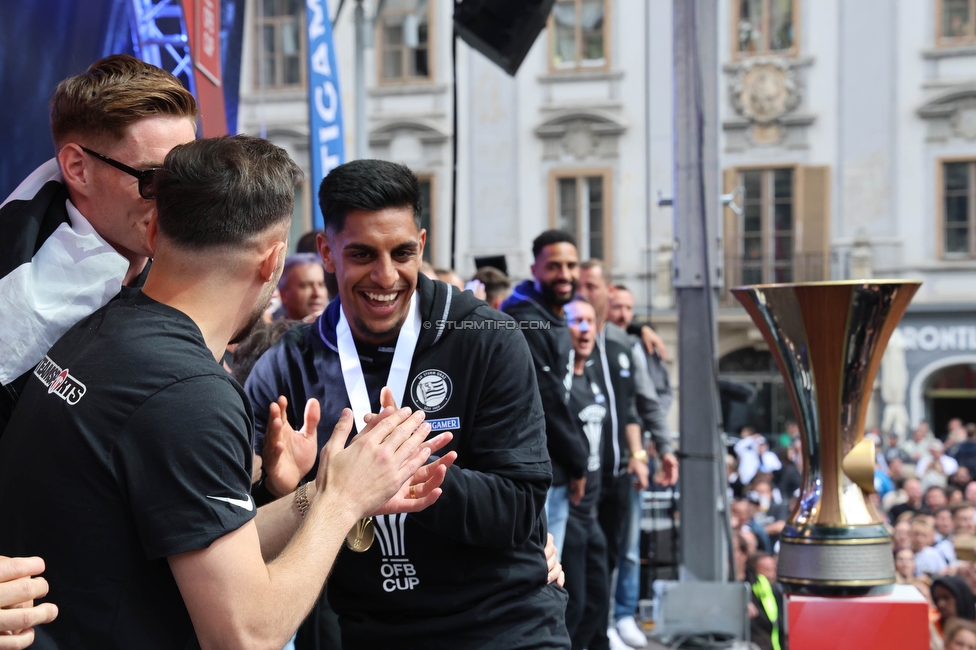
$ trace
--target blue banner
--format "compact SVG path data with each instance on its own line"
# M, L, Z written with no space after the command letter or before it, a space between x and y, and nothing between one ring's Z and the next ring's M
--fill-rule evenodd
M327 0L306 0L307 34L309 61L308 69L310 120L310 148L313 207L313 229L323 229L323 218L318 200L318 190L322 180L331 170L345 161L341 103L338 89L339 83L333 41L331 21L329 17Z

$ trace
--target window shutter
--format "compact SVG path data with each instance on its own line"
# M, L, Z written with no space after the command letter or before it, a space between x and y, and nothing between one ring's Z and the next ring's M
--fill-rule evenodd
M739 252L740 245L739 218L730 207L725 206L723 210L724 275L725 283L725 293L727 294L730 289L741 284L741 256ZM723 194L731 194L739 184L739 174L737 168L723 169ZM742 195L736 195L735 200L740 206L742 203Z
M798 180L797 186L799 191L795 198L797 205L797 216L795 246L794 275L795 281L822 281L830 279L830 271L829 166L804 166L797 168Z

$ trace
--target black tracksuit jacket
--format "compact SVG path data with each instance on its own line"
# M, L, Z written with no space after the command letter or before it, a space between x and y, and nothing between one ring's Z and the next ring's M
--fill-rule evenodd
M521 648L569 648L564 622L565 592L546 582L544 502L551 478L542 411L530 352L509 318L468 293L420 275L417 288L422 324L401 405L424 409L434 431L451 430L455 438L440 452L457 451L457 462L448 470L440 500L420 513L374 517L377 539L365 553L341 551L328 584L328 600L339 616L344 648L448 648L482 646ZM349 408L334 333L341 303L333 301L316 323L299 325L258 360L244 388L255 410L255 447L260 451L271 401L287 395L289 422L300 422L307 398L317 397L323 405L317 440L323 446L343 408ZM379 393L387 378L390 358L373 358L357 343L372 408L379 411ZM435 400L422 390L424 378L439 388Z
M570 479L585 477L588 451L578 432L578 428L568 406L569 394L573 373L572 341L565 320L550 311L531 280L527 280L514 289L513 293L501 306L502 310L524 325L521 329L531 353L544 412L548 450L552 461L553 485L566 485Z

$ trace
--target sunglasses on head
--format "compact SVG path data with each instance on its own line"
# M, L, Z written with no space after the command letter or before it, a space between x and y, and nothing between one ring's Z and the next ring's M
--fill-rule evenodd
M158 168L150 168L142 170L135 169L102 154L98 153L83 146L79 145L83 151L108 164L134 177L138 180L138 190L141 197L148 200L154 200L156 197L153 185L155 173Z

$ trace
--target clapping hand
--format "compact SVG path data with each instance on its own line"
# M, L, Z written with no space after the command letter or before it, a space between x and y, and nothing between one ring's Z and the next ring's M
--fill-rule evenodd
M400 491L385 504L376 514L388 514L404 512L416 512L424 509L436 500L435 491L438 497L440 493L439 488L445 478L447 470L457 458L456 452L452 451L436 459L433 463L425 464L417 470L408 482L403 485ZM422 446L433 455L452 440L453 434L449 432L444 432L424 442ZM396 405L392 392L387 386L381 390L381 409L395 409ZM364 419L369 424L376 414L368 414Z
M271 494L280 497L295 490L304 476L311 470L318 454L317 429L321 414L319 402L314 398L307 401L304 416L304 426L296 432L289 423L286 416L288 401L286 397L280 396L277 402L270 405L268 423L262 456L264 469L266 476L265 485Z

